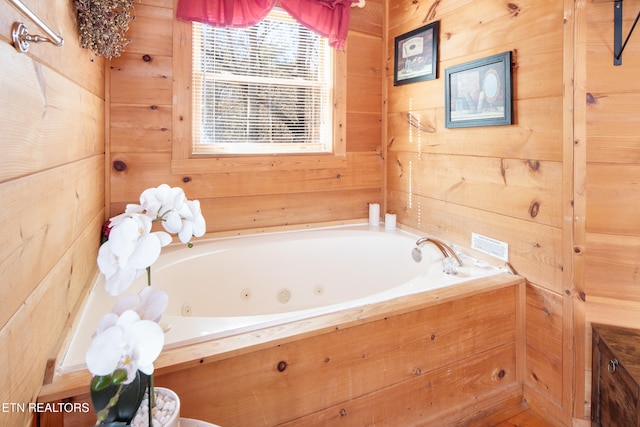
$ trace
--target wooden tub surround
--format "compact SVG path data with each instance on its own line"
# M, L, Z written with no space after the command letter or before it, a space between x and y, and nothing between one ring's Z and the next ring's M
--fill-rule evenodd
M222 426L393 425L458 425L487 417L491 413L513 407L522 401L524 333L525 279L505 273L462 284L248 333L164 351L156 364L156 385L174 389L182 399L182 416L208 421ZM38 400L42 402L86 402L90 376L87 370L61 375L43 387ZM89 425L94 421L94 413L42 413L40 417L40 426Z

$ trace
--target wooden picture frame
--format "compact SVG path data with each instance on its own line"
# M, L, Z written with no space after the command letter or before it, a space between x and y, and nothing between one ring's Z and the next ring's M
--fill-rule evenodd
M513 124L511 52L507 52L451 67L445 70L445 128L508 125Z
M439 20L414 30L396 37L395 39L394 60L394 86L417 82L427 80L437 79L438 54Z

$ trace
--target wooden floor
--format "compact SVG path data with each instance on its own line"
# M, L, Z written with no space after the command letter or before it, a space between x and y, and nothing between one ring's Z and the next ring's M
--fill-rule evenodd
M476 423L471 424L467 427L557 427L557 426L549 422L536 413L531 409L525 405L520 405L505 411L494 414Z

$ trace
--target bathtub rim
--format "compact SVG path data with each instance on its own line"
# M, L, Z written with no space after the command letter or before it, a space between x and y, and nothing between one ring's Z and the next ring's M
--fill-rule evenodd
M371 226L365 222L336 223L312 226L279 227L266 229L259 233L251 233L244 230L238 232L210 233L197 240L196 245L189 257L184 258L185 245L175 241L163 251L163 259L158 260L157 266L161 269L180 261L198 257L207 254L209 245L221 243L220 248L224 251L228 249L233 250L244 247L248 239L259 238L257 242L249 240L250 244L278 244L283 240L291 240L286 236L293 236L299 242L313 241L317 238L354 237L384 237L396 236L402 239L417 239L425 235L407 227L399 226L394 230L388 230L383 226ZM101 285L100 273L96 272L92 285L84 298L57 357L52 363L54 371L49 377L57 377L65 373L86 368L81 362L77 349L76 336L79 331L83 331L83 337L90 337L94 329L79 325L85 320L85 307L95 296L95 287ZM245 323L233 328L232 335L245 333L296 321L302 316L305 318L321 316L326 310L335 311L351 308L348 300L321 306L291 310L279 314L287 319L268 319L247 323L246 319L272 316L276 313L268 313L252 315L239 315L238 320ZM175 333L169 343L165 343L163 352L175 347L180 347L221 338L228 334L230 330L223 330L192 337L175 342ZM484 272L491 275L506 270L498 266L493 262L487 262L467 254L467 249L455 248L464 257L470 256L469 261L474 261L477 268L484 262L490 269ZM377 299L381 292L391 291L392 287L381 291L363 295L353 300L359 305L373 303L367 299ZM69 364L68 353L69 345L75 345L76 349L71 360L76 362ZM175 315L165 317L168 324L174 323L181 324L180 319L174 319ZM437 257L441 257L434 245L428 247ZM458 282L464 275L449 277ZM442 286L457 285L443 283ZM421 292L413 290L410 294ZM89 345L82 340L81 344ZM201 324L201 328L209 328ZM341 304L347 306L338 308ZM96 320L91 317L91 323Z
M311 335L328 333L337 329L346 329L363 323L370 322L443 303L456 299L483 293L510 286L524 287L526 283L525 278L505 272L448 287L439 288L416 294L399 297L395 300L379 302L334 313L331 313L240 334L164 350L155 363L155 375L161 375L194 366L218 361L305 338ZM77 370L57 375L49 382L44 384L37 398L38 402L53 402L87 393L92 374L86 369Z

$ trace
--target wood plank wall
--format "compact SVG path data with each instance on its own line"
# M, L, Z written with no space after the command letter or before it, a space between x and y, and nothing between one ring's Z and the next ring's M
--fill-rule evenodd
M136 202L141 190L165 182L173 186L182 186L189 198L200 199L209 232L254 229L267 227L341 221L367 217L368 202L382 202L383 187L382 130L381 125L383 68L382 49L382 0L371 0L366 8L353 10L347 45L347 103L346 162L339 166L302 168L294 162L287 166L287 159L253 170L227 159L228 166L218 172L172 170L172 141L177 137L172 131L173 88L172 81L180 71L172 68L173 27L174 21L173 0L143 0L136 3L136 21L132 24L128 35L133 41L122 56L111 61L107 78L109 89L110 138L108 147L110 214L114 215L122 211L127 203Z
M573 2L552 1L452 0L431 1L399 0L389 2L389 29L387 45L388 124L387 141L387 210L397 213L399 222L469 248L473 232L509 243L510 263L529 280L527 292L525 397L531 405L559 424L568 424L571 418L572 358L568 344L571 340L571 296L571 282L566 280L571 262L563 258L564 248L572 243L565 236L565 212L570 211L570 188L562 185L571 176L564 162L566 140L571 147L570 132L565 131L565 81L572 78L572 60L564 54L567 35L572 35L571 12ZM506 126L447 129L444 125L444 72L446 68L507 51L513 54L514 125ZM393 87L394 38L433 21L440 21L439 79Z
M631 327L640 330L640 286L638 276L638 261L640 257L640 224L639 217L640 189L637 184L640 174L640 81L637 76L640 65L640 41L636 29L622 55L622 66L613 66L613 1L594 0L586 3L577 18L579 25L576 41L576 59L584 65L576 86L576 110L584 119L584 125L576 139L580 163L576 165L576 200L580 209L575 215L583 218L576 234L576 266L580 266L578 279L582 296L576 321L577 372L586 372L585 378L577 376L577 393L586 392L577 396L576 413L583 409L587 418L590 410L591 353L591 322ZM640 0L624 0L623 5L623 40L628 35L635 18L640 11Z
M59 338L65 335L71 318L97 269L95 259L101 224L104 219L104 83L103 62L79 46L73 3L63 0L41 2L25 0L24 4L64 38L64 45L58 48L50 44L31 45L28 54L19 54L11 44L11 26L14 21L24 22L31 34L43 34L35 25L4 1L0 3L0 129L0 253L0 404L35 402L43 381L48 360L56 356L61 344ZM0 412L0 425L29 425L34 414L26 410L8 408Z

